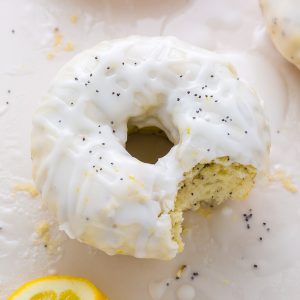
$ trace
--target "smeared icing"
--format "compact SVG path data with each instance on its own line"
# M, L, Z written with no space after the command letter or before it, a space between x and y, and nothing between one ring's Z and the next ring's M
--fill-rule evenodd
M172 238L170 212L174 207L178 184L183 178L183 173L190 170L198 161L210 161L217 157L229 156L232 161L252 165L261 171L265 169L269 148L269 132L258 96L234 73L232 66L213 53L197 48L171 37L133 37L105 42L78 55L59 72L34 118L32 141L33 166L35 181L43 197L56 212L62 229L70 236L101 249L111 255L118 253L151 258L169 259L175 256L179 247ZM132 157L125 149L128 122L140 127L154 125L164 130L174 145L170 152L153 165L144 163Z

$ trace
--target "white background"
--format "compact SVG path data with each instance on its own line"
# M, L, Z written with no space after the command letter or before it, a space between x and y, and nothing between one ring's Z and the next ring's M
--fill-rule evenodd
M271 173L283 170L292 180L296 187L300 187L300 122L300 72L281 58L272 45L265 31L262 17L256 0L60 0L0 0L0 228L0 299L4 300L11 291L29 279L54 273L88 277L113 300L126 300L175 299L178 288L183 284L190 284L196 291L195 299L207 300L218 299L264 299L299 299L300 289L300 194L288 192L279 181L259 183L247 202L229 202L221 207L209 218L194 214L186 214L186 250L174 260L169 262L142 260L121 256L111 257L78 242L70 240L57 231L57 226L50 215L42 205L39 197L33 198L29 193L16 191L16 185L31 182L30 137L32 115L53 76L63 64L75 54L103 40L135 34L158 35L174 35L193 44L219 52L235 64L240 77L249 81L264 101L272 132ZM45 248L43 243L34 232L37 225L45 219L52 224L51 229L53 249ZM254 215L250 223L252 228L248 231L241 215L251 208ZM174 280L176 271L183 264L189 266L179 281ZM58 46L54 46L54 30L57 26L63 37ZM74 44L74 50L70 52L63 50L67 42ZM192 271L199 271L199 276L192 281L190 277ZM76 24L70 21L71 15L79 16ZM261 223L266 221L270 232ZM253 269L253 264L258 264L258 269ZM261 235L263 242L257 240ZM53 54L54 59L47 58Z

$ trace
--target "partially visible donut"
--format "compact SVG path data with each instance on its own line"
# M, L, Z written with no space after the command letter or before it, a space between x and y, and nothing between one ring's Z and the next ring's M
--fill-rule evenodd
M109 254L125 254L143 258L171 259L184 248L180 235L182 228L182 211L215 206L227 199L244 199L252 188L257 172L265 169L268 160L269 146L269 130L259 98L236 74L233 67L216 54L195 47L171 37L133 37L103 42L95 47L76 56L59 72L34 117L32 139L33 177L44 199L55 210L61 228L71 237L98 248ZM126 150L127 128L131 125L142 127L155 126L163 130L174 144L170 152L155 164L144 163L131 156Z
M300 0L260 0L262 10L265 20L268 31L276 48L281 54L284 57L290 62L300 68Z

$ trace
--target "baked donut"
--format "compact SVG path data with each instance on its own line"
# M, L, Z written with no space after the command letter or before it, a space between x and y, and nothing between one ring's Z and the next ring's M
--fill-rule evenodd
M260 0L262 10L265 20L268 31L276 48L281 54L284 57L290 62L300 68L300 0Z
M33 119L32 146L33 176L42 197L56 213L60 227L67 235L104 251L109 255L124 254L142 258L171 259L184 248L180 234L182 230L182 211L215 206L227 199L243 199L248 195L253 185L256 174L266 169L269 150L269 130L259 98L236 74L233 67L216 54L190 45L172 37L145 37L133 36L128 38L103 42L93 48L78 55L63 67L57 75ZM125 148L129 126L141 128L155 126L163 130L174 145L168 153L154 164L144 163L131 156Z

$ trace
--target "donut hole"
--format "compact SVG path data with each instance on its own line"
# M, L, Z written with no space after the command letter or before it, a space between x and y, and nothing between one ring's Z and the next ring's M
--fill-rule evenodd
M165 156L170 150L174 145L168 138L165 132L161 129L155 126L152 126L139 128L135 126L130 126L128 129L128 133L126 145L126 149L132 156L145 163L154 164L158 161L158 159Z

